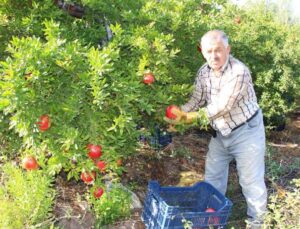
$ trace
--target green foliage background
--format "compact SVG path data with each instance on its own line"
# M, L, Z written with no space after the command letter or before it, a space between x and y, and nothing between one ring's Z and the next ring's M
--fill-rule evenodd
M41 171L35 171L26 173L14 165L7 163L1 167L0 186L0 228L13 229L29 228L30 226L40 224L40 228L44 228L48 227L46 220L48 219L54 203L55 192L52 186L53 178Z

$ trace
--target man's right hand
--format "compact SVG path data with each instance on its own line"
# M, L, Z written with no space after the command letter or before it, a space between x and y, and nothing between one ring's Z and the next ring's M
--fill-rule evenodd
M169 123L173 125L181 124L185 121L187 117L187 113L180 110L179 108L173 107L172 110L172 115L173 113L176 118L172 119L171 119L167 117L164 117L164 120Z
M168 132L173 133L174 133L179 131L173 126L175 125L170 124L167 129Z
M173 108L172 110L172 114L173 114L177 117L174 119L172 119L165 117L164 118L165 121L173 125L182 124L190 124L194 122L199 116L198 117L198 112L186 112L182 111L178 108Z

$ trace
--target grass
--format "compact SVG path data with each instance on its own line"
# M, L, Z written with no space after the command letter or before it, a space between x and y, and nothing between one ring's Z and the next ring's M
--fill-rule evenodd
M241 187L240 186L238 182L237 172L235 168L235 166L232 162L231 166L227 191L226 196L228 198L233 202L232 210L228 220L227 228L244 229L246 226L245 221L247 217L246 212L247 207L245 199L242 193Z

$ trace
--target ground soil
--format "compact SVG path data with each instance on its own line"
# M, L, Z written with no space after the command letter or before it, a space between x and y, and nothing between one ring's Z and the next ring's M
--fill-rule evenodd
M203 180L205 160L210 134L196 129L191 129L182 135L177 133L173 138L173 142L165 148L158 150L154 150L146 144L142 144L138 154L128 158L124 162L125 171L122 177L122 184L133 190L137 195L143 204L146 195L148 182L151 180L157 180L162 186L187 186L192 185L197 182ZM85 185L74 182L67 182L62 178L57 179L58 196L55 209L55 215L60 226L67 229L72 228L77 228L84 229L91 228L95 220L89 211L87 204L84 200L83 196L86 191ZM268 154L267 160L274 161L288 169L296 160L300 161L300 110L291 115L284 130L279 132L277 131L270 131L267 137L268 141L268 145L272 148L272 154ZM246 204L240 188L234 161L230 166L230 171L228 189L226 196L234 203L231 215L228 221L229 228L245 228L246 210ZM291 179L300 177L300 168L295 166L288 170L275 182L270 180L266 176L266 181L269 193L275 192L286 187ZM129 219L123 220L107 227L119 229L134 228L141 229L145 228L140 219L141 209L137 209ZM66 212L69 208L70 212Z

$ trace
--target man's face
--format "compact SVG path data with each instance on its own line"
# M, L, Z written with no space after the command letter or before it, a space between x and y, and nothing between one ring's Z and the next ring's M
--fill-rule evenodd
M207 40L202 43L202 52L204 57L208 63L211 68L216 71L220 70L224 64L225 64L230 52L230 47L229 45L226 47L221 39L210 39L212 40Z

